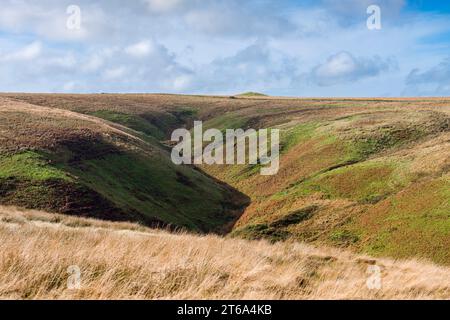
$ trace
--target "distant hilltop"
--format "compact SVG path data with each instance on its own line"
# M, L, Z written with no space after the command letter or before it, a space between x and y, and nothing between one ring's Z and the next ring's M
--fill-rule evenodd
M256 92L244 92L246 93L239 94L236 96L241 97L267 97L268 95Z

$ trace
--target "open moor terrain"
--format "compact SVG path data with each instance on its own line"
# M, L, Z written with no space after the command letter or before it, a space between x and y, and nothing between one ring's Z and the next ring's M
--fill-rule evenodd
M131 221L152 227L180 228L198 233L218 233L253 240L263 239L273 242L289 240L342 248L377 257L426 259L447 266L450 261L450 99L308 99L280 98L249 94L229 97L162 95L85 95L1 94L0 99L0 203L73 215L119 221ZM183 127L190 128L195 120L203 120L205 128L255 128L281 128L281 157L279 174L272 176L260 176L258 166L174 166L170 160L170 150L166 143L173 129Z

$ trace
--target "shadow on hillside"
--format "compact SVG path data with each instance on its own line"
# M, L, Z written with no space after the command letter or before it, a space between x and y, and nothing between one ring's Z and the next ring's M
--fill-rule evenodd
M222 204L223 209L221 214L229 216L230 218L229 222L224 225L216 230L209 230L209 232L216 233L222 235L230 233L233 229L233 228L245 211L246 208L250 205L251 201L250 197L224 182L210 175L201 169L197 167L193 166L193 169L199 172L210 179L223 187L227 192L227 198Z

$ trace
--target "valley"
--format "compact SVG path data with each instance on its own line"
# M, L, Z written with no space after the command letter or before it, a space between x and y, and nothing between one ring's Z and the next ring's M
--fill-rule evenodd
M151 227L167 227L199 233L216 233L251 240L306 242L318 246L329 246L378 257L402 259L417 258L448 266L450 259L450 99L303 99L270 97L251 94L230 97L163 95L82 95L2 94L0 112L0 204L115 221L132 221ZM260 164L176 166L170 161L168 141L173 130L180 128L191 129L195 120L203 121L204 129L256 129L274 128L280 130L281 155L279 173L272 176L260 176Z

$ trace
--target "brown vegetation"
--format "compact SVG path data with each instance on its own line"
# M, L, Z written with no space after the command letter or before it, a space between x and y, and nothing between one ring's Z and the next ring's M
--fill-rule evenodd
M450 270L420 261L394 261L386 259L374 259L329 248L318 248L294 242L271 244L264 241L250 241L222 238L215 236L197 236L185 234L171 234L126 223L113 223L33 211L26 211L10 207L0 207L0 298L37 299L425 299L450 298ZM81 271L81 289L67 289L68 267L77 265ZM367 282L370 277L369 266L377 265L381 271L381 289L368 289Z

